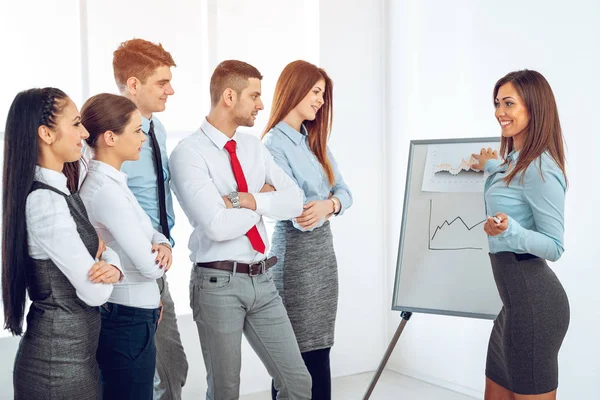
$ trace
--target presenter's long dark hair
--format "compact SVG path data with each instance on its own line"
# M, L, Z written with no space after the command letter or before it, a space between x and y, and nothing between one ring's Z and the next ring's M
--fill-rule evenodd
M68 98L64 92L56 88L29 89L19 93L13 101L8 114L5 131L3 179L2 220L2 297L4 309L4 327L14 335L22 335L26 288L26 271L31 262L28 251L26 217L26 201L33 184L38 155L38 128L43 125L52 129L56 126L57 118L62 112Z
M526 170L530 163L539 158L544 152L548 152L564 174L566 179L564 142L555 97L549 84L542 74L533 70L521 70L508 73L496 83L493 92L494 103L500 87L507 83L512 83L517 92L524 102L531 120L526 128L525 140L514 168L504 179L508 183L520 172ZM513 138L502 137L500 153L505 159L513 149Z

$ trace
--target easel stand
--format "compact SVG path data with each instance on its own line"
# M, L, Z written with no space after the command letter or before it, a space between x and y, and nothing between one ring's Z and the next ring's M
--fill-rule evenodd
M412 316L412 312L401 311L401 317L402 319L384 355L372 380L364 396L363 395L363 400L368 400L370 397L392 353L406 324L411 317Z

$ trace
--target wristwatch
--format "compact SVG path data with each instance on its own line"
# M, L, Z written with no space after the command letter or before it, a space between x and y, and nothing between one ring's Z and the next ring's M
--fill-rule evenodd
M233 208L237 208L237 209L241 208L241 206L239 200L239 193L236 191L229 193L227 196L230 201L231 201Z

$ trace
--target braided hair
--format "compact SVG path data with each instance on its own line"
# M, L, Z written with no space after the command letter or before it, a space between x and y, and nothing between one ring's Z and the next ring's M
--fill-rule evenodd
M13 335L21 335L24 313L26 286L26 270L31 264L27 244L26 201L33 184L38 152L38 128L43 125L53 129L69 98L64 92L55 88L44 88L28 90L18 93L11 105L6 122L5 135L3 176L2 221L2 297L4 308L4 325Z
M45 88L41 89L42 93L42 113L40 118L39 125L44 125L53 128L56 126L56 119L57 115L61 113L63 107L59 107L64 105L58 100L62 100L68 96L65 93L59 89L53 88Z

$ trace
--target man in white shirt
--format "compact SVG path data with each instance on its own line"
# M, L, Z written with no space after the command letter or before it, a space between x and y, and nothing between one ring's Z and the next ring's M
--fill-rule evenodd
M201 342L207 373L207 400L235 399L239 397L241 358L241 337L243 333L273 378L280 399L311 399L311 380L303 361L288 317L269 270L277 260L267 257L268 241L262 216L284 221L302 213L303 194L291 178L276 165L267 149L256 137L236 131L239 126L253 126L257 113L264 108L260 97L262 76L256 68L241 61L229 60L217 65L210 82L211 110L199 130L181 141L171 154L170 163L173 189L194 230L189 242L193 267L190 288L191 303Z

